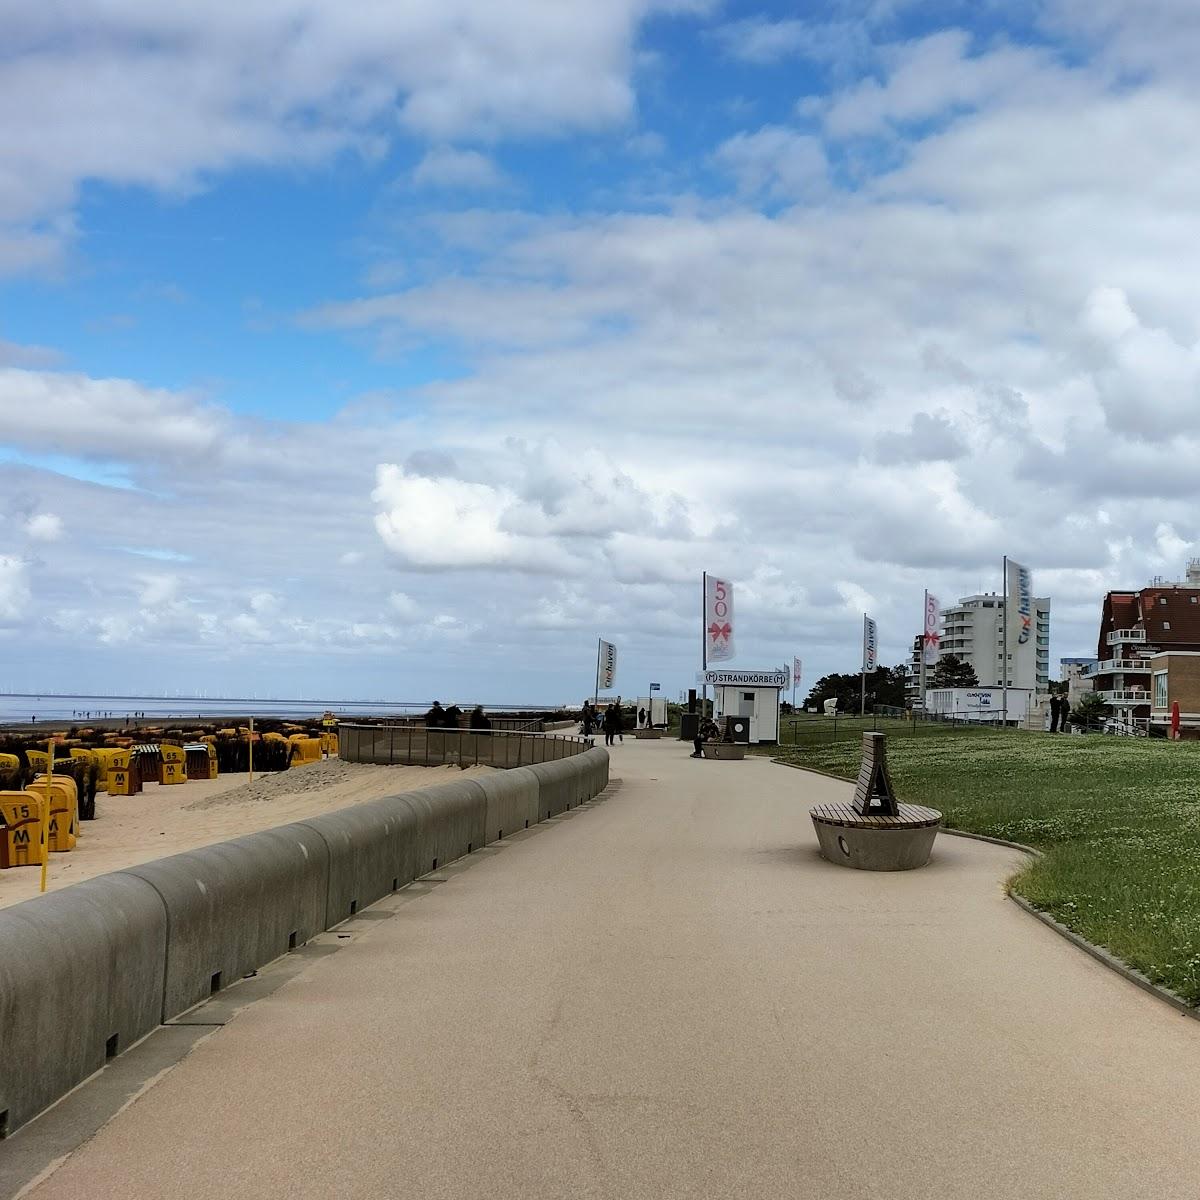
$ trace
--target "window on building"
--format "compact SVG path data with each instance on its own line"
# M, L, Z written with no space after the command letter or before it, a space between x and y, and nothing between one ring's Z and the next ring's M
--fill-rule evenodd
M1193 594L1189 598L1191 604L1196 604L1198 600L1197 596Z
M1161 606L1166 606L1167 602L1167 598L1164 596L1160 596L1158 601Z
M1164 631L1169 631L1171 627L1169 621L1163 621L1162 626Z
M1165 709L1167 705L1168 689L1168 671L1154 672L1153 680L1154 698L1153 703L1155 708Z

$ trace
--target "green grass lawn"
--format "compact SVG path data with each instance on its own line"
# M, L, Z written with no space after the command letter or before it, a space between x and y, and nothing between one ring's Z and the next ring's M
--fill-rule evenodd
M892 778L901 799L940 808L949 827L1028 844L1045 852L1011 880L1012 889L1086 938L1102 946L1194 1005L1200 1005L1200 743L1175 743L1103 736L1066 736L933 727L940 732L888 737ZM852 779L857 776L861 738L773 748L774 757Z

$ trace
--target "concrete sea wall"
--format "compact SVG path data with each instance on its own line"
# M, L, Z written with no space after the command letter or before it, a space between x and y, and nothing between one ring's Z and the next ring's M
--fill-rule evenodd
M494 840L593 798L608 785L607 751L592 748L561 759L409 792L121 870L0 911L0 1136L9 1135L158 1026L412 880Z

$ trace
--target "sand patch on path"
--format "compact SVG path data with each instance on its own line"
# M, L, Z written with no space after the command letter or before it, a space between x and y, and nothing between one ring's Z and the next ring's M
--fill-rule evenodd
M97 796L97 820L82 823L78 846L70 853L50 855L48 892L122 868L405 791L492 773L490 768L381 766L347 763L334 759L276 774L257 776L252 785L242 773L174 786L147 784L141 794L133 797ZM0 871L0 908L38 896L41 870L33 866Z

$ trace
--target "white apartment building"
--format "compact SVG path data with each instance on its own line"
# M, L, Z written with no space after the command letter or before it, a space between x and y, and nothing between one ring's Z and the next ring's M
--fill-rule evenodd
M961 598L957 605L942 610L941 655L953 654L973 667L980 687L1003 686L1005 682L1003 632L1005 597L994 592ZM1013 635L1009 637L1007 683L1009 687L1026 689L1035 694L1047 692L1049 681L1049 642L1050 598L1034 598L1035 620L1034 636L1021 646Z

